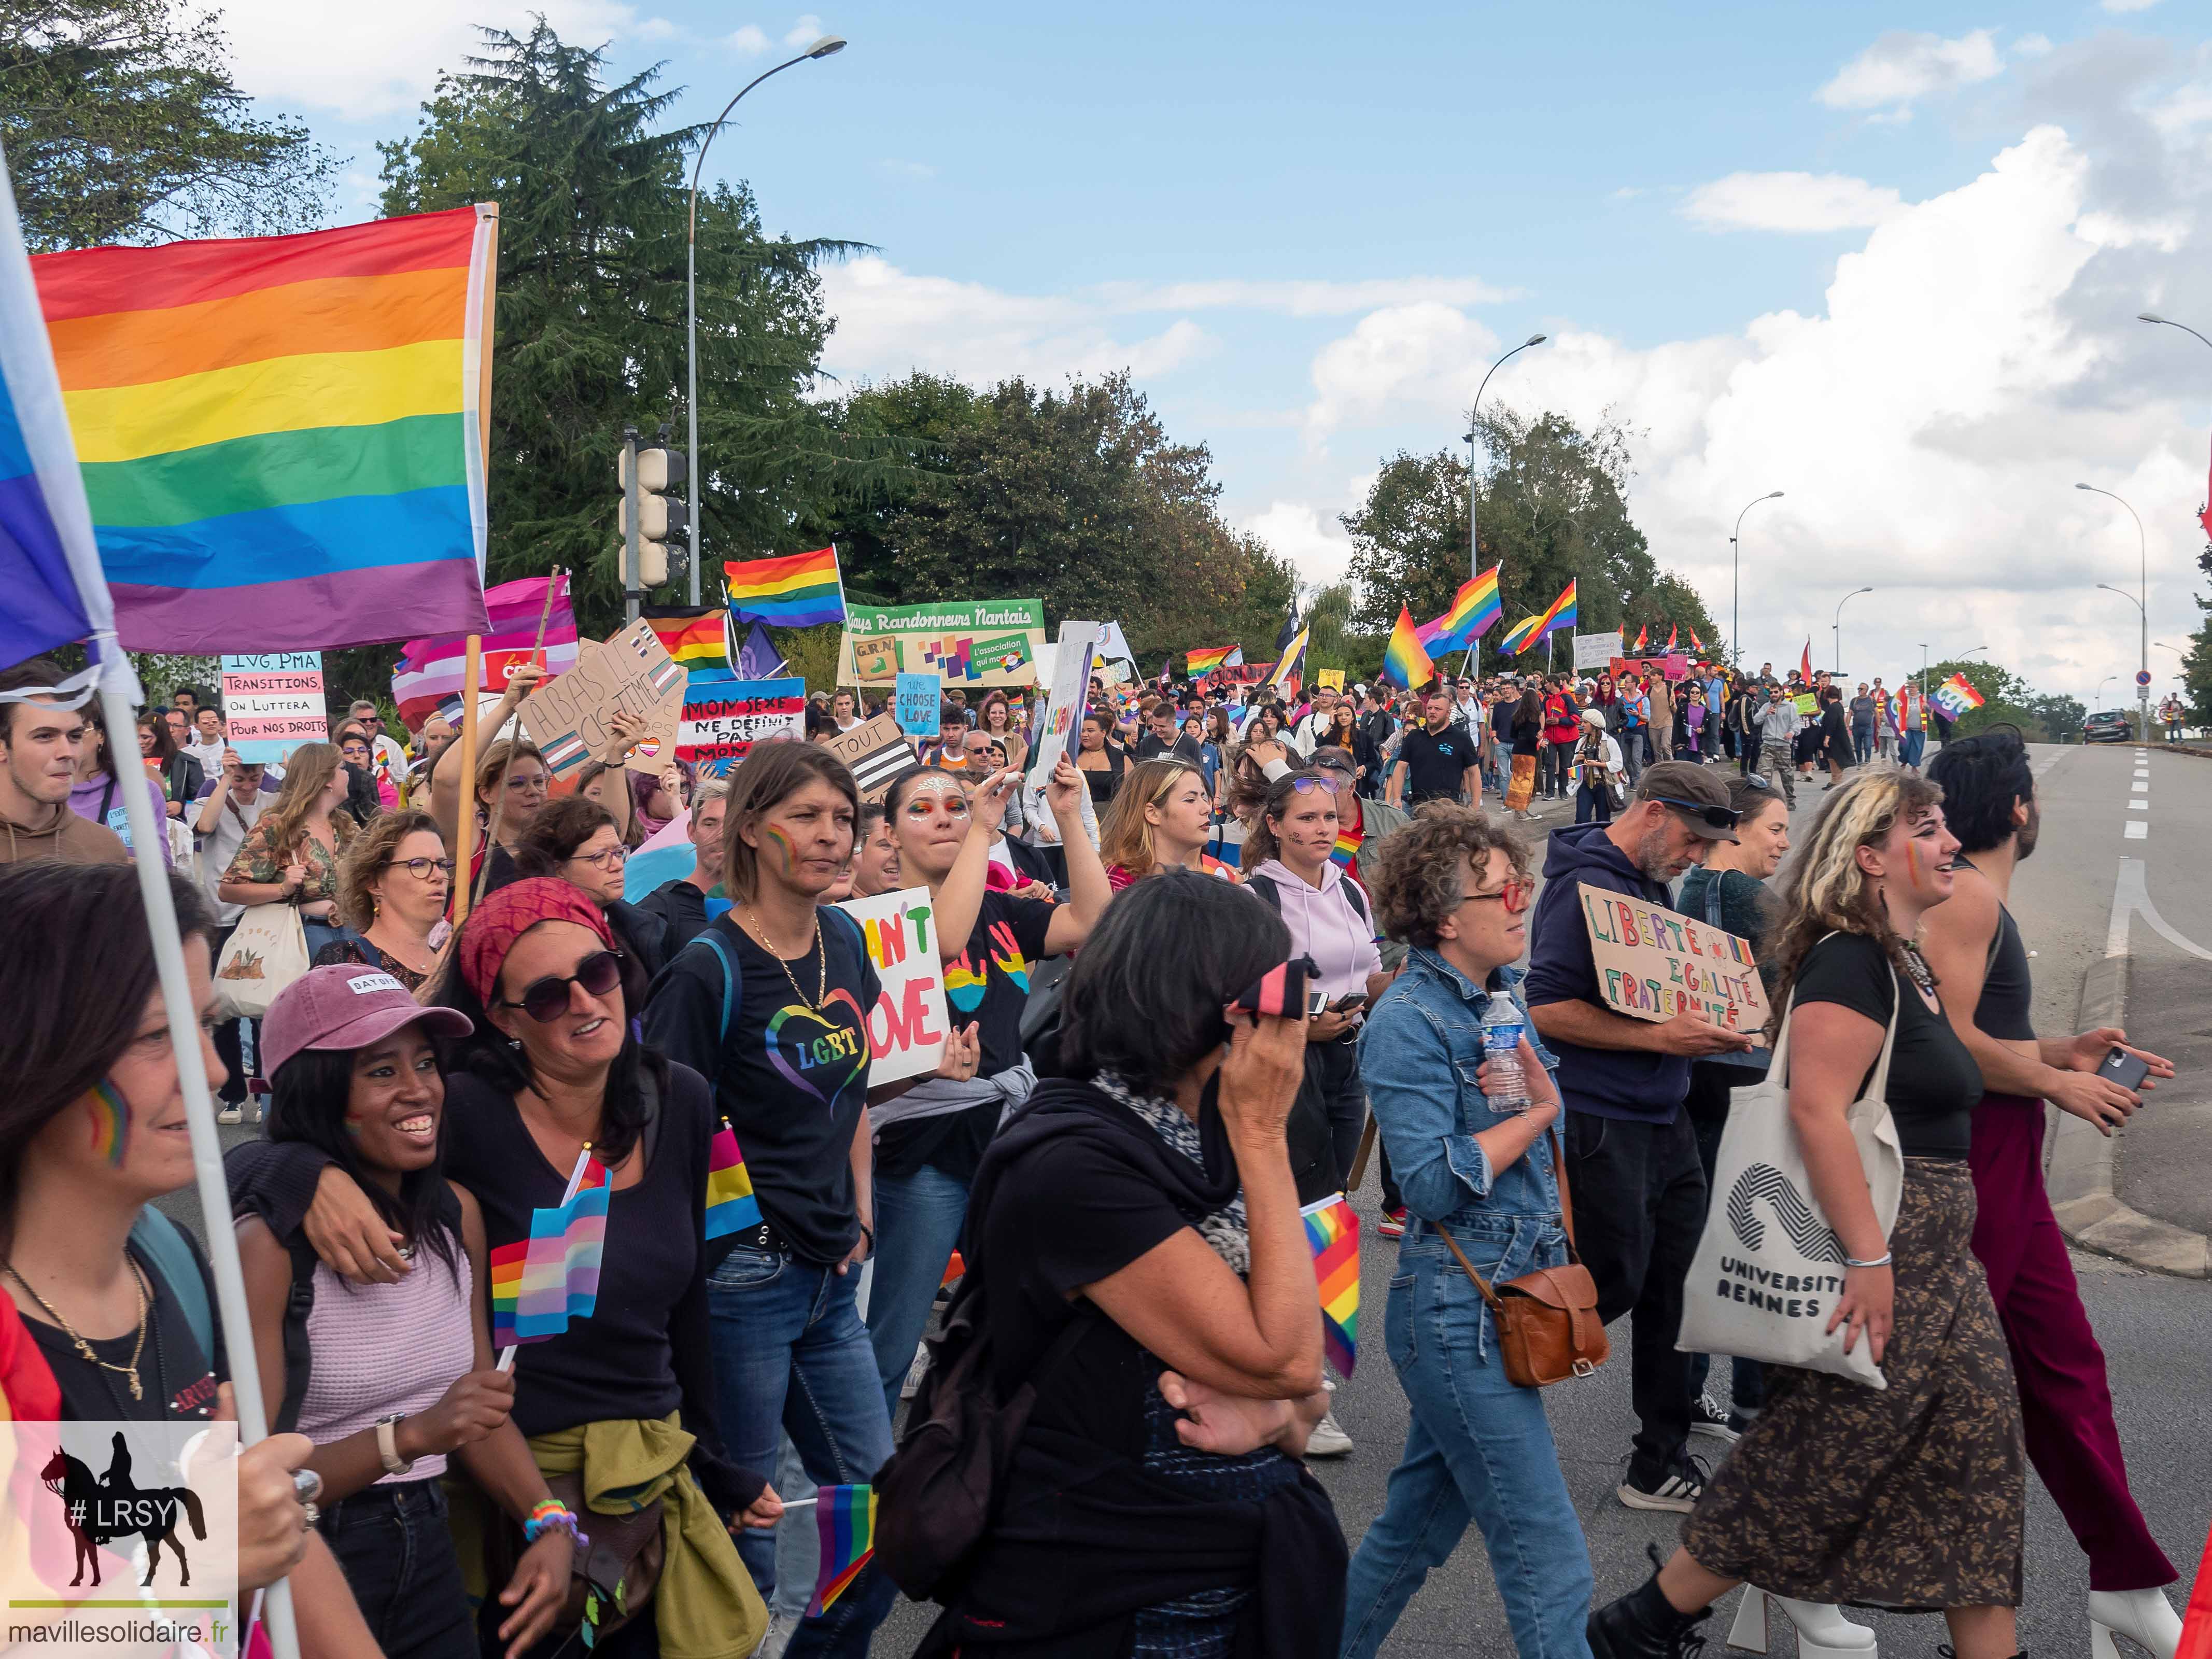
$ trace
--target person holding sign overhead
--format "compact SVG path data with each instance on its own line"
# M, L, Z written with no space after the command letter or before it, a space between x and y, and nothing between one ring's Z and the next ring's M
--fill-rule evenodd
M550 798L550 773L538 748L532 743L495 735L479 752L475 778L465 783L460 779L460 744L451 744L434 763L430 775L430 806L448 846L458 850L462 844L459 820L465 793L479 824L465 879L473 884L487 862L490 865L487 891L498 889L520 878L511 850L529 821ZM525 660L510 667L507 687L495 709L479 720L479 732L501 733L526 697L545 676L538 664ZM487 845L487 838L495 835L496 845Z

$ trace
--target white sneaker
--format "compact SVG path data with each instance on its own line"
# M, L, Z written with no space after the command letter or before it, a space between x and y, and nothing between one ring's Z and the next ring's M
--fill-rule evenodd
M226 1105L216 1113L216 1122L224 1125L238 1125L243 1122L243 1109L237 1105Z
M929 1359L926 1342L917 1345L916 1352L901 1387L900 1398L903 1401L910 1401L915 1396L928 1370Z
M1348 1455L1354 1449L1354 1443L1349 1436L1337 1423L1331 1411L1316 1425L1309 1436L1305 1453L1306 1457L1336 1457Z

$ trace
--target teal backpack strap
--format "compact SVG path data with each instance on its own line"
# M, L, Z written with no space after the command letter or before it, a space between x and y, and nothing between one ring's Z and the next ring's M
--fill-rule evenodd
M742 978L727 945L711 926L696 937L696 942L702 942L716 955L723 969L724 982L722 1009L719 1036L721 1042L726 1043L727 1035L740 1005Z
M213 1319L205 1282L193 1252L174 1221L149 1205L143 1208L129 1235L130 1240L153 1265L181 1308L204 1356L212 1365L216 1361Z

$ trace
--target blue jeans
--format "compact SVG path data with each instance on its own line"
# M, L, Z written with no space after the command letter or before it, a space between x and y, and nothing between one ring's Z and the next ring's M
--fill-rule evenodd
M965 1181L927 1164L903 1176L876 1176L873 1188L877 1245L866 1325L889 1421L896 1419L901 1389L927 1324L933 1298L960 1236L969 1193Z
M448 1523L447 1499L438 1479L374 1485L324 1508L319 1526L340 1565L371 1634L388 1659L477 1659L477 1638Z
M1539 1389L1518 1387L1506 1379L1494 1324L1476 1289L1432 1231L1410 1232L1387 1294L1384 1341L1411 1406L1411 1425L1402 1459L1389 1478L1384 1510L1368 1529L1349 1568L1342 1659L1370 1659L1429 1572L1449 1560L1471 1521L1480 1528L1520 1659L1590 1659L1584 1632L1594 1582L1587 1547L1561 1472ZM1469 1257L1488 1277L1511 1233L1501 1237L1460 1239Z
M1926 734L1924 730L1909 730L1901 734L1899 759L1902 765L1917 769L1925 746Z
M757 1249L734 1249L708 1279L720 1424L728 1455L739 1467L762 1472L776 1468L780 1430L789 1434L810 1476L820 1486L869 1483L892 1451L889 1419L884 1414L868 1335L854 1305L857 1276ZM786 1652L793 1659L818 1655L862 1656L896 1595L892 1582L871 1564L822 1617L802 1623ZM775 1535L747 1529L738 1540L741 1557L765 1599L775 1584Z

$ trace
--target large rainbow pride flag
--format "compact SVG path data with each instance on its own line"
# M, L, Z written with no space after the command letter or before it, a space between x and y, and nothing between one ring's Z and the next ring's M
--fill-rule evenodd
M1382 668L1382 677L1408 690L1418 690L1435 678L1435 667L1419 637L1407 606L1401 603L1401 613L1386 647Z
M31 260L124 646L188 653L319 649L485 629L481 578L487 526L484 472L496 210L486 204L291 236L92 249L43 255Z
M1451 605L1442 615L1417 629L1421 646L1431 656L1468 647L1502 618L1502 603L1498 587L1503 562L1462 585Z
M724 562L730 614L787 627L803 627L844 620L846 611L838 561L834 545L808 552L746 561Z

